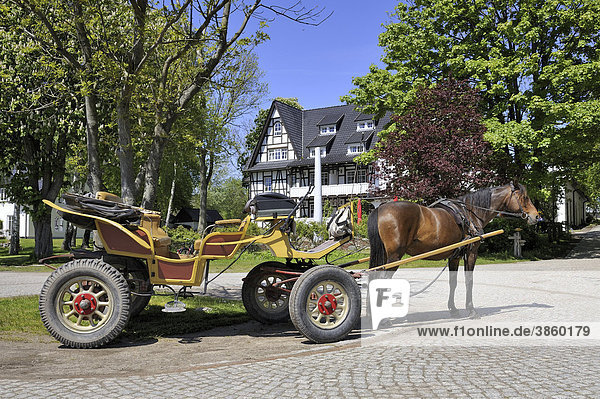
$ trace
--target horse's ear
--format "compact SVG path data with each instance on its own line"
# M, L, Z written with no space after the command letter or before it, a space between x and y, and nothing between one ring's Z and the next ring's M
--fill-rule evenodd
M512 189L516 189L520 187L520 185L517 178L516 177L511 180L510 185Z

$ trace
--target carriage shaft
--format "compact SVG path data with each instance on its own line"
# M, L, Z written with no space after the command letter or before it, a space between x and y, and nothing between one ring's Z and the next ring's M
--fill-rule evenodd
M390 263L367 270L370 271L385 270L418 260L426 258L474 243L490 237L498 235L504 233L504 230L500 229L483 235L461 241L457 243L453 244L417 255ZM368 260L370 258L364 258Z

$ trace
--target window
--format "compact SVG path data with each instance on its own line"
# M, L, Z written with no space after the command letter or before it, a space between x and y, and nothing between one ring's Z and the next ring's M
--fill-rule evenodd
M287 149L285 148L276 148L278 149L274 149L268 150L268 161L287 160Z
M357 131L370 130L374 129L374 122L372 121L362 121L357 123Z
M322 185L328 185L329 183L329 172L326 171L321 173L321 181Z
M282 132L281 123L280 121L276 121L274 124L273 131L273 135L276 136L280 136Z
M272 178L269 176L265 176L264 179L264 191L271 191L272 189Z
M367 182L367 178L366 169L359 169L357 175L357 182L360 183L365 183Z
M347 184L351 184L355 182L355 170L353 169L348 169L350 170L346 170L346 182Z
M310 152L309 157L311 158L315 158L315 148L310 148ZM320 149L321 157L322 158L326 156L326 149L324 148L323 148Z
M320 129L320 133L323 134L327 134L336 133L336 125L329 125L325 126L321 126Z
M348 147L347 153L350 154L356 154L364 152L364 144L360 143L355 143L353 144L349 144Z

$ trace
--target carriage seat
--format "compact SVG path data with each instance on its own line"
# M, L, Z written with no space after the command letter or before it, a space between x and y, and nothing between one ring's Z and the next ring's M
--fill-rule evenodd
M119 203L123 203L123 202L122 198L114 194L108 192L100 191L96 193L96 199L97 199Z
M154 214L144 213L141 218L140 223L140 227L147 229L149 231L154 244L155 254L161 256L166 257L170 257L169 247L171 244L171 238L167 234L160 226L160 215Z

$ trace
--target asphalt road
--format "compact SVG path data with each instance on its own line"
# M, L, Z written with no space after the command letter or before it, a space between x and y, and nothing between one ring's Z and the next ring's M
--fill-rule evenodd
M501 265L478 265L475 274L474 303L481 316L479 320L468 319L463 308L460 319L451 319L446 309L448 279L446 273L425 292L410 299L409 314L404 318L395 320L382 330L371 331L367 322L346 341L332 345L312 345L297 334L291 325L265 327L254 322L202 334L163 340L135 346L112 346L97 350L71 350L50 341L37 343L0 341L0 398L85 396L106 398L201 397L228 398L331 397L353 398L438 397L541 397L600 397L600 259L600 228L587 233L568 259ZM402 269L395 277L408 279L414 291L438 274L435 269ZM229 275L216 290L234 296L240 276ZM464 288L460 276L456 302L459 308L464 307ZM522 337L523 328L541 328L541 336ZM9 283L5 273L0 273L0 293ZM418 335L424 327L439 334L435 337ZM505 329L510 333L506 336L490 336ZM445 327L453 336L439 336ZM39 288L40 282L32 283L31 289Z

